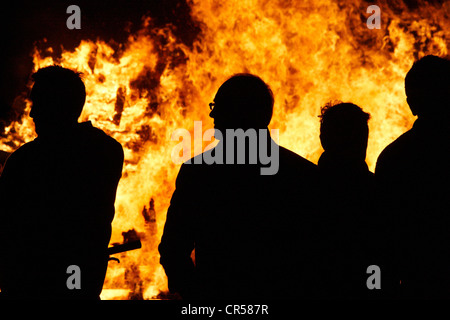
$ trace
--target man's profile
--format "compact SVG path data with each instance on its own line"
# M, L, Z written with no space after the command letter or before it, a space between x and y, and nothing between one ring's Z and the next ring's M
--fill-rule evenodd
M294 298L306 295L308 290L304 280L309 276L306 266L311 258L307 234L315 190L316 166L295 153L277 145L279 149L279 169L273 175L261 175L262 162L251 163L248 158L244 164L228 164L224 161L208 164L191 161L182 165L176 181L176 189L172 197L163 234L159 248L162 264L168 277L170 291L177 292L184 298L216 299ZM258 132L256 146L249 141L241 151L259 153L258 147L271 148L275 143L271 138L267 129L272 117L274 98L269 86L260 78L251 74L236 74L223 83L210 106L215 129L221 138L219 144L226 144L230 137L222 133L228 129ZM196 157L216 155L217 147ZM195 248L195 263L190 257ZM232 157L238 157L239 146ZM267 139L269 143L261 144L261 139ZM222 148L226 154L229 149Z
M30 115L33 119L38 138L22 146L9 156L0 179L0 193L2 208L0 215L0 286L2 295L6 298L50 299L98 299L102 288L107 266L106 250L111 236L111 224L115 212L114 205L117 186L121 176L124 157L121 145L89 122L77 123L85 102L86 94L84 85L79 73L59 66L50 66L39 70L32 76L34 83L30 96L32 107ZM81 272L81 289L67 288L68 266L77 265Z
M431 55L422 58L415 62L405 77L405 91L412 114L418 117L411 129L399 137L384 149L377 161L375 176L380 192L381 212L386 212L385 229L389 231L389 240L391 249L390 261L396 292L401 298L450 298L450 256L447 245L450 241L450 217L448 213L450 206L449 188L450 168L450 60Z

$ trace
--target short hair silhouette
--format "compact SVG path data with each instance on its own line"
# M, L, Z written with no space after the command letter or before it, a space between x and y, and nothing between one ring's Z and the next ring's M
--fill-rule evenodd
M221 121L220 117L224 117L225 126L230 125L238 126L244 128L264 128L268 126L271 120L273 112L274 99L272 91L268 85L259 77L255 75L247 73L240 73L234 75L224 82L218 90L214 100L215 106L210 115L216 120Z
M450 99L450 60L431 55L427 55L414 63L412 67L407 74L405 78L405 90L407 97L407 101L413 114L418 116L436 114L440 115L441 113L450 114L449 105Z
M320 123L320 137L322 145L325 151L335 151L339 150L352 151L359 151L364 147L364 154L367 146L368 134L368 121L370 118L370 114L366 113L358 106L352 103L330 102L321 108Z
M59 66L52 66L38 70L32 77L35 82L30 95L32 106L30 115L33 119L38 138L26 143L8 157L0 179L0 202L2 206L0 213L0 282L2 298L13 299L99 299L107 269L107 247L111 237L111 226L115 213L116 191L122 172L124 158L122 145L100 129L94 127L90 121L78 123L78 118L82 111L86 96L86 90L79 73ZM71 291L66 272L72 264L81 268L80 288ZM33 268L27 268L28 262L39 255L39 262L33 264ZM21 229L19 238L15 230ZM39 293L34 292L33 288L39 288ZM15 239L13 243L7 239Z
M81 73L59 66L55 65L42 68L32 75L32 79L34 84L30 97L34 105L39 105L37 112L46 116L56 117L67 120L77 120L81 114L86 98L86 91L85 86L81 78Z

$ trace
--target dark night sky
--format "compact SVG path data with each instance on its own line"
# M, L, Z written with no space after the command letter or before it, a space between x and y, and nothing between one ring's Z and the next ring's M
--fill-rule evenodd
M65 51L77 47L82 39L101 39L107 42L113 41L117 43L125 42L129 33L140 29L143 16L150 16L155 27L160 27L170 24L173 32L181 42L190 45L198 34L200 29L197 23L191 20L189 7L185 0L154 0L108 1L104 0L96 1L77 0L43 1L26 1L18 0L3 7L0 32L2 41L1 60L0 105L0 120L11 120L14 116L11 105L15 97L24 90L32 68L31 54L35 42L47 38L47 45L57 50L64 46ZM66 26L66 20L71 15L66 13L67 6L77 4L81 10L81 30L69 30Z

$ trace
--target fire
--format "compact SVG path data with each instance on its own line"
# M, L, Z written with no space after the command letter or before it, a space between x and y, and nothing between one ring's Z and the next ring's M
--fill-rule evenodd
M56 63L83 72L87 93L87 101L79 121L89 120L123 145L125 154L124 172L117 192L116 211L111 242L122 242L128 233L121 233L133 229L141 238L143 248L119 256L121 263L110 261L102 299L151 299L167 297L167 282L157 250L179 166L171 161L171 151L178 141L171 141L171 134L179 127L193 132L193 121L202 121L205 130L212 127L208 106L221 83L234 73L247 72L257 74L271 86L275 96L274 116L270 128L279 130L280 144L316 163L321 153L318 115L321 106L331 100L351 101L371 114L367 162L372 171L382 149L411 126L414 120L406 103L404 92L404 77L415 59L426 54L447 55L450 36L449 20L450 2L439 5L424 4L419 8L410 8L398 1L394 8L385 1L380 1L382 28L369 30L366 25L366 3L357 1L196 1L191 3L193 19L200 23L202 31L192 46L185 45L175 37L170 28L150 29L150 18L144 18L141 31L130 35L126 43L116 46L101 41L83 40L73 52L65 51L59 56L54 56L52 48L33 51L34 70ZM31 106L28 101L22 119L6 129L6 136L0 140L0 149L11 151L35 137L33 123L28 116ZM192 150L202 149L197 145Z

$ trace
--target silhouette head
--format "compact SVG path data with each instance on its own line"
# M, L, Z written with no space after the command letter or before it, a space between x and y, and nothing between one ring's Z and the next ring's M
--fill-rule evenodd
M329 103L321 109L320 122L321 122L320 131L320 138L323 149L330 154L336 155L340 157L365 160L369 133L368 122L370 115L362 110L359 106L351 103L339 103L337 104Z
M51 66L40 69L31 76L34 83L30 96L32 103L32 108L30 114L35 124L36 131L38 135L62 131L73 126L77 121L82 111L85 102L86 94L84 83L80 77L80 73L58 66Z
M210 115L214 120L215 129L220 130L224 135L226 129L236 129L240 128L246 130L251 128L258 129L263 129L267 127L271 121L274 101L273 94L269 86L260 77L246 73L242 73L234 75L222 84L215 96L213 104L209 105L213 107Z
M413 114L422 117L430 117L439 118L444 115L448 116L450 113L450 60L431 55L428 55L415 62L405 77L405 90L407 97L407 101Z

